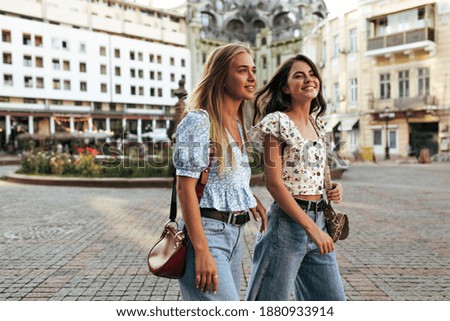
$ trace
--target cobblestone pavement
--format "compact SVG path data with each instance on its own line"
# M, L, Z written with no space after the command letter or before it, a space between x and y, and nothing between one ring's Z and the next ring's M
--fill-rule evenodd
M130 189L33 186L16 184L0 181L0 300L180 300L177 281L153 277L148 272L146 264L147 251L158 237L163 223L168 219L170 189ZM345 190L345 202L337 207L350 213L351 233L348 239L337 243L336 249L348 300L450 300L450 245L449 178L450 164L436 163L426 165L385 163L375 164L352 164L341 180ZM250 271L250 261L257 225L251 221L246 228L241 297L243 298ZM264 187L255 187L254 191L268 207L272 199ZM0 175L15 168L11 166L1 166Z

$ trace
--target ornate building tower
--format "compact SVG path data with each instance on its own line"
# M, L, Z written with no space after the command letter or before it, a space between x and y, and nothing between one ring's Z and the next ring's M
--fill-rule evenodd
M306 35L326 17L327 13L326 5L323 0L237 0L233 1L221 0L210 1L198 0L188 0L187 16L188 32L188 45L191 52L191 77L193 86L199 81L203 65L209 52L214 48L221 44L233 41L243 41L251 43L254 47L256 52L255 61L257 65L259 86L265 83L278 65L286 58L302 51L302 39Z

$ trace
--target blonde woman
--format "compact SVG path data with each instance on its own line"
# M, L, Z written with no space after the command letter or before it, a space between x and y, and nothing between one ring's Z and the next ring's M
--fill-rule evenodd
M177 128L174 155L174 163L177 173L178 184L177 188L184 224L187 229L190 240L185 274L179 281L182 300L240 300L239 295L244 224L249 221L249 208L256 220L262 219L261 231L265 230L266 220L265 209L252 193L249 185L251 173L246 146L246 133L244 117L245 100L251 100L256 89L255 67L250 47L246 44L232 43L216 48L210 55L205 64L202 78L189 97L186 107L186 115ZM208 149L210 142L214 143L215 153L211 163L208 180L201 199L197 199L196 188L197 181L201 173L209 165L209 154Z

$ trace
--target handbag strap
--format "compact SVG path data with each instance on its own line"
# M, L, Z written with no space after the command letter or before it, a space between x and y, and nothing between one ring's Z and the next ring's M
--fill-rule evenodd
M170 209L169 220L174 223L177 215L177 202L176 187L176 183L177 179L175 167L172 164L173 180L172 189L171 204Z
M327 155L325 159L324 178L324 195L326 198L326 191L332 189L331 176L330 169L328 164L328 160ZM321 137L319 128L318 127L315 121L311 115L310 114L310 119L314 129L315 129L316 133L319 139ZM321 139L324 145L325 150L326 148L326 143L325 139Z

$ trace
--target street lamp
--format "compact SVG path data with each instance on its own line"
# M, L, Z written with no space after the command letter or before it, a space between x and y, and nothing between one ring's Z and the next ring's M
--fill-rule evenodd
M389 148L389 139L388 134L389 136L388 125L389 119L395 117L395 113L390 113L389 110L389 106L385 107L384 113L380 113L380 118L385 118L385 132L386 130L385 139L385 160L389 160L390 159Z

